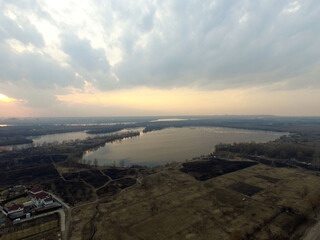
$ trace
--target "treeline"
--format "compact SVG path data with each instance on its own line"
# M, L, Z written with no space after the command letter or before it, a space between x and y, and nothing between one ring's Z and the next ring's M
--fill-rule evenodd
M14 137L18 137L20 138L24 137L37 136L52 134L58 134L62 133L75 132L86 131L91 134L102 133L108 133L118 131L123 129L130 128L144 127L147 124L143 123L138 123L126 124L118 123L120 124L104 125L49 125L45 125L37 126L39 125L31 126L16 126L0 127L0 138L6 140L6 138Z
M228 152L244 154L249 155L263 155L270 158L285 159L290 159L294 158L300 161L310 162L315 156L315 150L311 147L299 145L292 143L270 144L254 143L241 143L225 144L219 143L221 144L216 145L215 149L216 153L229 151Z
M127 126L129 125L112 125L110 126L106 126L93 129L87 131L88 134L97 134L110 133L122 130L129 127ZM128 126L131 127L131 126L132 125ZM135 125L132 126L135 127Z
M28 139L24 137L16 136L18 137L0 137L0 146L14 145L21 144L27 144L32 143L34 142L30 139Z
M185 120L179 121L172 121L150 122L146 124L144 132L148 132L153 131L160 130L171 127L179 128L180 127L222 127L244 129L255 130L272 131L287 132L296 133L302 135L316 134L320 137L320 118L288 118L274 117L258 118L242 116L238 116L236 117L220 117L204 119Z

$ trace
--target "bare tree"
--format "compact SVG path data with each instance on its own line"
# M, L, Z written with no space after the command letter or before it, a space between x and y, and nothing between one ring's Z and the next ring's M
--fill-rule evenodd
M319 154L320 156L319 152L319 149L317 148L314 153L313 156L313 161L312 163L314 167L315 168L319 169L320 167L320 159Z
M94 166L97 167L98 165L98 159L96 158L94 158Z

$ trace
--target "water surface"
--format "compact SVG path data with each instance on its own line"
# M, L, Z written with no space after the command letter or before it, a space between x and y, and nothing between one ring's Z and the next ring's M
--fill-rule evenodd
M258 142L266 142L278 138L285 133L235 129L207 127L186 127L184 128L171 128L145 133L140 136L110 143L105 144L105 146L93 151L89 151L84 154L83 159L88 162L98 161L98 165L107 165L128 166L135 164L150 166L159 165L174 161L180 162L202 155L206 155L214 151L214 146L220 143L249 142L253 141Z
M65 141L78 140L76 139L82 140L90 136L90 135L85 132L86 131L81 131L79 132L73 132L54 134L42 135L40 136L32 137L33 143L36 145L40 145L46 143L61 143Z
M176 118L163 118L165 119L160 119L149 121L152 122L162 122L171 121L169 122L174 121L181 121L188 120L190 119Z
M33 143L27 144L21 144L4 146L0 146L0 152L5 151L11 151L15 149L23 149L28 148L34 145L35 146L39 146L47 144L60 144L66 141L67 142L77 140L83 140L89 137L93 137L98 136L104 135L102 136L113 134L129 131L141 131L144 129L142 128L128 128L109 133L95 134L88 134L86 131L72 132L53 134L42 135L38 136L30 137L29 138L33 140Z

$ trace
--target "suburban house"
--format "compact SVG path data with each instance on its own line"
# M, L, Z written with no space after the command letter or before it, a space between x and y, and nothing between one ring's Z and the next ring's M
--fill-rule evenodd
M35 195L40 193L44 191L40 188L33 188L31 189L30 189L28 193L32 195Z
M48 194L42 191L42 189L36 188L29 190L29 196L31 197L32 201L33 202L35 206L39 207L41 206L45 206L49 205L53 203L53 201L52 197Z
M5 207L5 211L2 212L6 215L18 213L22 213L24 209L24 205L22 204L18 204L14 205L10 206L12 207L6 208Z
M47 211L49 209L53 210L57 208L61 207L61 204L54 202L52 196L44 191L40 188L33 188L29 190L24 186L19 185L9 189L10 191L14 193L12 198L7 198L0 202L0 215L2 211L2 213L9 218L13 220L23 218L30 218L31 214L35 214L36 215L43 211Z

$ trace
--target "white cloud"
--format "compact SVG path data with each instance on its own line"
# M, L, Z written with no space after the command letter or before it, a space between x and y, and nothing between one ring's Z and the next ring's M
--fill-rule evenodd
M10 19L12 20L16 20L17 18L17 17L13 10L8 7L9 8L7 8L3 10L4 16L6 16Z
M48 12L57 26L64 31L68 31L71 29L72 32L81 38L89 40L93 48L97 49L101 48L105 49L106 57L110 62L113 65L121 60L121 49L119 48L118 37L121 26L112 26L112 29L106 28L105 29L104 22L112 21L112 11L108 10L109 6L103 9L107 11L101 11L99 8L99 4L94 1L82 0L84 1L42 1L42 6L44 10Z
M239 24L245 23L248 19L248 14L247 13L243 15L239 20Z
M295 2L292 2L287 6L283 9L281 13L286 14L294 13L298 11L299 11L299 10L301 7L300 3L297 1L293 1Z
M18 40L14 39L7 39L6 42L13 50L18 52L21 53L26 51L29 52L35 52L38 50L33 45L29 43L30 44L25 44Z

